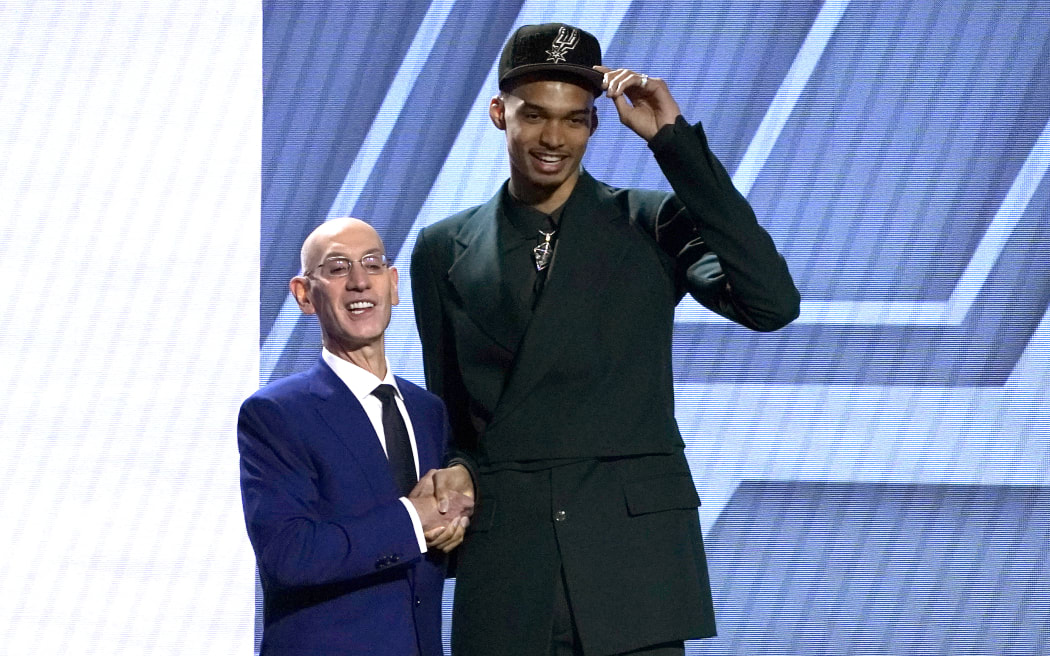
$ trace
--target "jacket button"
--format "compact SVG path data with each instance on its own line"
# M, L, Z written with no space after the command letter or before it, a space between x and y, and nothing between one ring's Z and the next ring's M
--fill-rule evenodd
M554 521L559 522L564 522L567 518L567 513L563 510L559 510L554 513Z
M414 601L415 605L415 606L419 607L421 604L421 600L419 597L415 597Z

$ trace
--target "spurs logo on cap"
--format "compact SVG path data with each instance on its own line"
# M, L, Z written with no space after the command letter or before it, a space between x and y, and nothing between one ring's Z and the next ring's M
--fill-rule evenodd
M559 63L565 61L565 56L567 52L574 49L578 43L579 39L577 30L573 29L570 35L566 39L565 35L566 27L559 27L558 33L552 43L551 50L547 51L548 57L548 62Z

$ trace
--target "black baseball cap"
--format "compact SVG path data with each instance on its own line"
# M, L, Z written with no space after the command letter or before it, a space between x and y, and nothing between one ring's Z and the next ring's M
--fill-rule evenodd
M509 90L520 77L538 75L543 77L566 78L592 91L596 97L602 93L603 74L593 69L594 65L601 65L601 48L597 39L587 31L562 23L523 25L515 31L505 45L501 55L498 72L500 90Z

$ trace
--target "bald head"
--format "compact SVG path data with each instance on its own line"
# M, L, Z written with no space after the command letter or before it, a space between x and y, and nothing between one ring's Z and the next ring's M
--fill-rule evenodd
M302 274L292 278L289 285L301 310L318 318L325 347L334 354L369 369L382 378L385 374L383 334L390 321L392 306L398 304L397 282L398 276L395 267L385 265L375 266L374 261L386 254L380 234L368 224L356 218L344 217L325 222L312 231L302 244L301 255ZM320 268L326 261L341 262L343 266ZM369 258L369 265L362 264L362 258Z
M329 247L335 242L348 243L376 243L381 252L385 251L382 241L377 231L367 223L359 219L351 217L343 217L330 220L321 224L312 231L304 241L301 250L301 269L304 273L319 265L327 255Z

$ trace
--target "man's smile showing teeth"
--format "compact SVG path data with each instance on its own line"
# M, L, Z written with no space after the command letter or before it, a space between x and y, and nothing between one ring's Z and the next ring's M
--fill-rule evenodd
M534 159L536 170L545 173L555 173L561 170L562 166L567 159L567 155L535 152L531 154Z
M374 307L374 303L367 301L359 301L351 303L347 306L350 311L354 313L359 313Z

